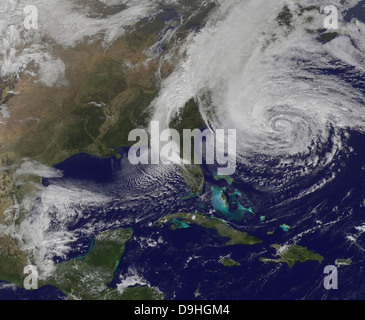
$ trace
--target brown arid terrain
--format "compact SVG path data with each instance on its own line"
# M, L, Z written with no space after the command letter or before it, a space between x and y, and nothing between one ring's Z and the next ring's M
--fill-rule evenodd
M27 71L8 79L2 79L0 90L0 105L6 105L9 116L1 118L0 133L0 165L3 169L0 173L0 225L19 225L27 212L20 204L25 197L35 200L42 177L27 175L16 176L22 183L15 183L13 175L25 159L50 166L63 161L71 155L84 152L104 157L117 155L118 147L128 145L128 134L133 129L147 126L149 117L148 107L158 93L159 81L170 73L179 58L177 54L163 60L163 53L151 58L147 52L158 40L159 33L164 26L164 21L153 21L148 23L140 23L108 47L104 46L102 41L86 39L74 47L68 48L58 45L47 38L42 40L52 47L52 55L62 61L66 66L65 81L54 86L46 86L39 81L37 66L30 63L27 67ZM8 234L2 234L0 238L0 278L22 286L24 265L27 265L28 251L22 251L19 241ZM202 186L203 177L199 166L186 166L181 172L186 182L194 193L199 192ZM178 32L175 37L184 37L184 31ZM191 124L204 125L200 119ZM182 119L178 118L175 122L177 126ZM189 124L191 119L183 119ZM111 12L103 12L104 16ZM79 1L82 6L85 1Z

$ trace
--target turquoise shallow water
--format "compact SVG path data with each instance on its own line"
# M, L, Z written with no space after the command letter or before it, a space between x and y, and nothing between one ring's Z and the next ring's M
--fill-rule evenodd
M216 186L212 186L211 189L212 193L211 198L211 202L213 207L221 217L229 221L234 222L232 221L239 222L246 222L246 215L250 214L254 215L252 208L246 208L240 203L238 199L242 197L242 193L237 190L231 193L228 193L228 199L225 193L228 190L224 187L220 188Z

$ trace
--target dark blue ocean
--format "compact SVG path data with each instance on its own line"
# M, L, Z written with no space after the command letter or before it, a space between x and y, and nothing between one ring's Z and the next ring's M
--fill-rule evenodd
M365 297L365 233L358 232L360 227L365 225L365 134L357 131L343 131L346 148L337 154L331 165L315 172L283 190L261 191L251 183L243 182L240 176L245 175L247 181L255 181L255 174L250 167L239 165L232 187L223 180L214 180L215 167L202 166L205 178L203 190L197 197L186 199L189 192L177 170L166 173L150 166L132 167L126 159L128 148L120 149L121 158L114 157L105 159L86 154L74 155L54 167L63 172L63 177L58 179L43 179L44 188L51 185L75 186L111 197L112 202L93 214L93 208L84 208L86 218L68 226L69 230L81 230L89 222L99 226L93 234L83 237L81 233L67 257L54 257L55 262L80 256L86 253L94 236L113 227L133 228L133 236L126 244L125 252L110 286L115 287L130 270L135 270L141 278L164 293L167 299L361 299ZM189 228L173 230L168 226L150 226L161 217L176 212L199 212L210 216L217 215L211 203L211 186L226 188L228 194L236 189L244 195L238 201L247 203L247 198L255 214L247 217L246 222L228 222L234 227L264 241L253 246L240 245L226 246L226 241L210 230L194 225ZM291 269L286 263L264 263L259 261L260 256L270 258L275 252L269 245L276 244L297 244L322 255L325 259L320 263L316 261L297 262ZM56 287L48 286L32 291L11 287L5 289L0 281L0 299L65 299L65 295ZM325 266L334 264L338 258L353 260L351 265L338 267L339 290L326 290L323 285ZM365 95L364 75L354 76L350 66L337 69L315 70L341 78ZM217 261L226 255L239 262L241 266L225 267ZM364 16L359 14L360 8L356 7L348 11L344 19L348 22L353 16L363 21ZM301 191L326 180L324 186L300 197ZM177 13L168 9L159 19L177 19ZM331 151L330 142L317 152L319 156ZM144 239L153 240L156 246L145 245ZM157 52L165 49L163 41L156 48ZM279 227L284 224L290 226L288 233ZM272 166L276 165L277 159L272 159ZM336 172L334 180L328 179ZM269 169L271 162L265 162ZM260 216L266 216L261 223Z
M364 236L357 237L356 243L346 240L347 235L356 234L356 227L365 224L365 135L352 131L347 146L354 148L354 152L339 159L334 169L341 168L341 173L323 188L296 200L289 200L301 190L290 190L289 194L263 193L236 180L231 187L223 180L215 180L209 168L204 165L205 182L203 192L195 198L185 199L188 192L181 177L176 174L152 183L154 191L149 184L131 184L132 177L138 181L136 174L125 160L128 149L121 149L121 159L114 158L104 159L85 154L78 154L55 166L64 173L62 179L43 179L44 187L54 184L60 185L72 182L85 188L99 186L101 193L112 194L116 200L104 210L105 214L91 217L96 225L99 221L118 222L115 227L133 227L133 237L127 242L125 252L110 287L117 286L121 275L127 274L130 269L137 270L139 276L163 292L168 299L360 299L365 295L364 268ZM212 214L211 185L237 189L250 201L254 214L245 222L232 224L232 226L259 238L264 243L251 246L241 245L225 246L226 239L222 239L213 231L194 225L185 229L172 230L169 225L155 226L150 225L166 214L182 211ZM321 264L317 261L297 262L292 269L285 263L264 263L259 261L260 257L269 257L276 252L269 245L289 243L297 238L299 244L322 255L324 259ZM0 299L64 299L64 295L55 287L47 286L34 291L13 288L0 290ZM354 262L349 266L339 266L339 289L329 291L323 288L324 266L333 264L337 258L350 258ZM85 254L94 235L77 240L68 259ZM239 262L241 266L226 267L217 262L226 255ZM164 241L156 246L141 245L141 239L153 239L156 244L161 237ZM326 177L329 173L324 170L305 183L309 184ZM137 189L142 194L140 199L128 199L128 192L134 193ZM81 219L77 224L68 226L71 230L89 222ZM113 210L117 202L123 203L127 202L125 209ZM291 227L287 233L279 227L284 223ZM266 216L264 221L260 222L260 216ZM146 169L138 174L148 174ZM159 189L163 192L156 198ZM316 229L320 220L322 226ZM272 236L266 233L274 230ZM62 259L55 257L56 262Z

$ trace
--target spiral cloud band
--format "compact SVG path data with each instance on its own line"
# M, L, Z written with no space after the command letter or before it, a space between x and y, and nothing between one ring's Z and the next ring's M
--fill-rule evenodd
M200 111L208 126L214 128L237 128L238 150L242 164L249 164L252 171L270 170L272 175L286 170L285 181L271 181L275 183L286 183L293 178L305 175L329 165L342 147L344 137L340 131L345 128L364 128L365 112L363 107L365 91L359 82L356 87L349 80L364 74L364 47L365 27L363 23L355 19L351 21L339 21L338 37L326 43L321 42L317 31L322 29L327 15L323 11L323 2L305 1L299 4L293 1L272 1L256 0L252 1L221 1L219 7L210 18L202 31L189 38L184 47L185 58L175 72L162 83L162 91L151 107L154 112L154 120L164 121L166 126L192 97L199 103ZM347 9L347 5L334 1L340 17ZM332 145L331 150L321 155L322 145ZM333 71L340 68L341 74ZM358 2L352 1L351 7ZM289 12L287 17L282 13ZM274 158L277 165L273 165Z

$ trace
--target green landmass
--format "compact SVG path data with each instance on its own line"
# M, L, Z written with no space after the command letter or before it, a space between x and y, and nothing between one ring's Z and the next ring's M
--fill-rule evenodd
M144 50L155 43L158 32L144 32L137 30L119 39L107 50L102 50L97 42L90 44L86 41L66 50L60 47L54 48L54 54L62 59L67 66L66 73L68 85L52 87L43 86L26 74L21 74L19 78L0 82L0 102L6 102L13 115L0 128L0 203L0 225L17 226L24 220L29 211L21 203L33 203L41 185L41 177L26 175L19 177L23 182L13 183L13 175L25 158L47 165L53 165L64 160L73 154L84 152L105 157L114 156L118 150L111 148L129 144L128 139L129 130L145 125L146 118L144 112L157 93L154 74L158 67L157 61L141 69L129 68L125 65L126 59L136 64L145 60ZM27 264L28 252L22 249L17 240L13 240L8 236L0 235L0 279L12 282L19 286L23 285L23 269ZM19 95L11 95L6 92L11 90L23 92ZM37 121L23 121L35 117ZM10 208L16 204L17 210Z
M317 11L319 14L320 10L320 7L319 6L311 5L313 6L304 7L299 10L298 15L298 16L302 16L304 14L302 13L313 11Z
M138 285L130 287L123 290L122 294L116 289L111 289L107 291L102 295L101 300L129 300L146 301L163 300L165 295L157 289L149 286L143 286Z
M286 29L285 33L287 35L292 32L294 28L293 23L293 17L300 18L308 34L316 34L321 42L326 43L332 40L340 33L336 32L327 31L323 33L323 29L318 29L318 25L313 22L316 16L321 13L321 7L316 5L312 5L307 7L302 7L292 12L286 3L283 8L276 18L278 25ZM270 38L265 41L264 50L272 43L278 40L278 37L276 33L270 33L269 31ZM315 26L315 28L312 27Z
M234 245L239 244L252 245L257 244L263 242L255 237L249 235L245 232L242 232L233 228L227 224L224 220L217 218L211 218L199 213L177 213L175 214L168 215L158 220L157 225L160 225L168 223L174 219L178 219L182 220L185 224L194 224L198 225L207 229L214 229L218 235L224 238L229 238L230 240L224 244L229 245Z
M204 182L204 175L201 169L200 165L191 164L191 165L186 164L180 166L180 173L184 179L185 182L190 192L186 198L191 198L195 197L200 194L203 188Z
M130 229L116 229L118 230L108 231L97 235L91 244L89 251L86 255L63 262L57 264L51 278L47 279L46 283L54 285L61 289L70 299L80 299L91 300L100 298L107 291L107 286L112 280L114 276L114 272L119 263L124 251L126 242L132 235L133 231Z
M350 259L336 259L335 264L338 265L350 265L352 264L352 260Z
M164 299L164 295L159 291L155 288L147 286L133 286L135 287L130 287L124 290L122 294L121 295L121 300L162 300Z
M231 267L236 266L240 266L240 263L232 259L228 258L223 258L219 260L219 263L223 264L224 266Z
M66 82L55 87L43 85L39 80L26 72L0 81L0 104L6 104L12 114L0 127L0 174L0 225L10 226L19 225L29 212L21 206L22 202L33 203L38 192L37 186L41 185L41 178L36 176L24 176L22 185L13 183L13 174L25 158L50 166L63 161L72 155L84 152L103 157L118 156L119 147L134 144L128 140L128 134L132 129L146 127L149 118L148 107L159 91L160 80L165 78L171 73L181 57L177 54L167 59L162 58L166 54L170 55L175 43L173 40L160 55L151 59L148 53L158 40L167 23L161 19L141 21L105 49L101 40L90 41L86 39L74 47L65 48L47 40L53 55L63 61L66 67L65 74ZM20 286L24 278L23 269L27 264L28 252L22 249L17 240L5 235L0 235L0 279L12 282ZM215 3L204 5L192 0L185 0L183 13L187 15L186 26L194 27L205 22L205 18L216 5ZM196 102L191 100L173 123L177 128L200 128L204 127ZM205 179L198 164L183 167L181 172L193 196L200 193ZM176 37L181 40L190 34L190 28L177 28ZM28 67L36 71L39 67L31 62ZM17 91L22 93L18 95L11 93ZM12 205L18 209L12 210Z
M179 114L175 115L170 124L170 128L178 131L181 137L183 137L184 130L187 129L189 130L202 129L206 126L204 120L202 119L198 104L194 99L190 99L187 103L183 109ZM192 164L189 164L180 166L180 172L185 181L186 184L190 190L190 195L189 193L188 198L192 198L200 193L203 187L204 181L204 176L202 171L200 165L194 163L194 139L192 138L191 142L191 146L190 159L185 159L191 161ZM180 154L182 158L184 154L183 142L182 138L180 141Z
M124 300L137 298L150 299L161 299L161 293L156 289L143 286L137 286L125 289L121 295L117 288L106 287L112 280L124 252L125 248L125 244L132 235L132 229L116 229L116 230L104 232L96 236L90 246L89 252L82 256L63 262L57 264L51 277L41 282L40 285L50 284L55 286L64 292L69 299L96 300L111 299Z
M20 287L23 287L23 282L25 277L24 272L24 267L28 265L27 260L27 252L21 251L18 247L18 241L6 235L0 236L0 279L6 281L10 282Z
M272 255L275 257L281 257L276 259L272 258L267 258L261 257L259 260L265 263L271 262L276 263L286 262L291 269L297 261L304 262L310 260L315 260L321 262L324 258L319 254L313 252L313 251L309 250L305 247L303 247L296 245L287 245L281 246L277 244L274 244L270 246L276 250L276 254Z
M332 40L336 37L338 36L338 32L328 32L324 33L320 35L320 39L325 43L326 43Z
M284 5L283 9L282 10L279 14L276 20L280 26L285 26L290 30L292 30L292 23L293 15L287 5Z
M214 179L218 181L218 180L222 180L222 179L226 181L228 185L232 185L234 181L234 179L232 177L228 176L221 176L217 174L215 176L214 174Z

